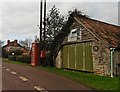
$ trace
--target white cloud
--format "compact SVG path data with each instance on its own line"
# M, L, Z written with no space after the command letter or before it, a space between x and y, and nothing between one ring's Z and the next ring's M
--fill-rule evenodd
M92 18L93 18L107 22L114 24L118 24L118 3L116 2L76 2L78 3L74 2L64 2L66 3L58 2L50 2L47 4L51 5L48 7L52 7L54 5L60 9L61 13L61 14L66 15L67 15L68 11L73 9L74 8L78 8L76 9L80 10Z
M6 2L2 3L2 38L4 40L10 39L12 40L17 39L19 40L27 38L34 38L35 35L38 35L39 30L37 26L35 25L39 24L39 5L38 0L35 1L37 2ZM118 3L116 2L81 2L48 2L47 5L47 11L54 5L60 9L61 14L66 16L69 10L72 10L74 8L78 8L76 9L82 10L88 15L92 18L100 20L114 24L117 24L118 22ZM48 1L50 0L46 0ZM1 38L1 34L0 36Z
M31 3L26 3L24 2L18 3L12 2L14 3L3 3L2 12L3 10L2 19L2 31L4 41L6 39L18 39L16 38L20 39L21 37L21 39L29 37L29 38L33 38L36 34L37 36L37 31L38 29L36 25L39 23L39 14L38 12L39 8L38 3L33 2ZM29 35L27 34L31 34L34 36Z

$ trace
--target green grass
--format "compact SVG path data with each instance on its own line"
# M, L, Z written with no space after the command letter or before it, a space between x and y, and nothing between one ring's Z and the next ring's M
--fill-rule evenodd
M104 90L110 90L108 91L113 90L117 90L118 88L118 77L112 77L114 78L109 77L101 76L93 74L81 72L73 71L62 69L53 68L49 67L36 67L38 68L42 70L43 70L54 73L58 75L64 76L65 77L71 80L75 81L79 83L81 83L89 87L94 89L103 91ZM26 63L19 62L15 61L11 61L7 59L3 59L2 61L12 63L14 64L18 64L30 66L30 64ZM120 81L119 82L120 84Z
M30 66L30 64L28 63L24 63L19 61L15 61L9 60L6 58L2 58L2 62L6 62L10 63L23 65Z
M75 81L83 84L91 88L98 90L118 90L118 77L112 77L114 78L109 77L101 76L93 74L81 72L67 70L54 68L42 67L40 67L40 69L55 73L56 74L58 74L68 78Z

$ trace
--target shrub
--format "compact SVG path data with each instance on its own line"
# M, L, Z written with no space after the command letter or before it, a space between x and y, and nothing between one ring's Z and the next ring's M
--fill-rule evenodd
M8 59L9 57L9 60L16 61L16 56L14 55L9 55Z
M29 56L22 56L18 55L20 56L16 56L16 61L18 61L26 63L30 63L31 61L31 57Z
M16 61L18 61L22 62L23 58L22 60L22 56L18 55L17 57L16 55Z

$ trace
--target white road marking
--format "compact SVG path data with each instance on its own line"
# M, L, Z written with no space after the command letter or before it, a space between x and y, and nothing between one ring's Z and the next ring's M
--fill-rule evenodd
M11 69L6 69L8 71Z
M23 81L25 82L29 80L28 79L22 76L18 77Z
M41 92L49 92L43 88L39 86L34 86L35 89Z
M15 75L18 74L16 72L12 71L11 73Z

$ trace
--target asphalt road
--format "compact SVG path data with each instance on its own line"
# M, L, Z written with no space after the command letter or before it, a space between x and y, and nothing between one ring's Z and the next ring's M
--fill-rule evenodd
M16 92L18 90L23 91L27 91L31 92L33 91L38 92L38 91L42 92L57 91L55 92L60 91L70 91L70 90L74 92L76 91L87 90L92 90L88 88L83 85L72 81L68 79L58 75L48 72L41 70L37 68L31 66L27 66L15 64L4 62L3 61L1 68L2 66L2 88L3 92L6 90L11 90Z

